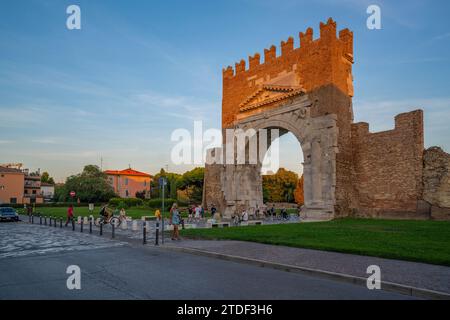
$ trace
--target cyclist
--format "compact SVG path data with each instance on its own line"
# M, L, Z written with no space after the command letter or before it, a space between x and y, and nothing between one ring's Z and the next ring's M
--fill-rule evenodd
M105 222L109 222L110 219L113 215L112 211L108 208L108 205L104 205L101 209L100 211L100 215L103 216Z

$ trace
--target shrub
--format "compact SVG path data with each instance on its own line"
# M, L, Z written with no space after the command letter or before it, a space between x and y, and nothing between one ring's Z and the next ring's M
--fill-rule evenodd
M142 199L132 198L113 198L109 200L109 205L116 207L119 207L120 205L124 205L129 208L130 207L141 206L143 205L143 201Z
M127 209L130 207L123 201L122 201L117 205L117 209L121 210L122 209Z
M67 202L52 202L54 203L50 203L34 204L35 209L36 208L45 207L51 207L56 208L63 207L67 207L71 205L75 207L86 207L90 204L88 203ZM5 204L0 204L0 207L24 208L24 204L7 204L3 203ZM95 207L99 207L103 205L102 203L94 203ZM33 206L33 204L28 204L27 203L27 207L29 206Z
M168 198L170 199L164 199L164 202L165 208L169 208L170 207L176 202L180 207L188 205L185 203L187 202L176 200L177 199L172 199ZM162 199L158 199L151 199L147 201L146 200L146 205L151 208L161 208L162 206Z

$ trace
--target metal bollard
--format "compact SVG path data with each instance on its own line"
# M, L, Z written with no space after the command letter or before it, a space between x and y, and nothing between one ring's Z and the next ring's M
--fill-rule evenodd
M62 228L62 218L60 218L60 228Z
M32 214L31 219L31 223L34 224L34 217Z
M103 234L103 224L104 223L100 222L100 236L104 235Z
M146 244L147 243L146 236L146 221L143 221L143 244Z
M89 233L92 234L92 219L93 218L89 217Z
M112 237L114 240L115 236L115 223L113 223L111 224L112 228Z
M159 245L158 241L159 243L159 221L157 221L156 224L155 242L155 245L157 246Z
M55 216L54 221L54 226L56 229L57 225L57 219Z
M73 216L71 220L72 224L72 231L75 231L75 222L73 218Z
M83 225L84 225L82 220L82 223L80 225L80 232L83 233Z
M40 220L40 225L42 225L42 216L39 216Z
M44 224L47 225L47 216L45 216L44 219Z

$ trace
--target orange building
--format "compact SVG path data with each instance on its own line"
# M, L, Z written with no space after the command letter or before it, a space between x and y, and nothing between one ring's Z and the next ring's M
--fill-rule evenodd
M21 170L13 168L4 167L0 166L0 204L23 204L24 182L25 174Z
M108 180L117 195L122 198L136 198L136 193L140 193L144 192L146 198L150 198L150 194L151 188L150 184L152 179L150 174L145 173L141 172L129 168L124 170L108 170L104 172L108 176Z
M8 166L0 166L0 204L4 203L9 204L22 204L43 203L43 197L41 193L41 177L39 173L29 173L29 171L20 169L21 166L16 167Z
M41 191L41 177L39 173L29 173L25 170L24 182L24 186L23 203L28 204L37 203L39 204L44 202L44 198Z

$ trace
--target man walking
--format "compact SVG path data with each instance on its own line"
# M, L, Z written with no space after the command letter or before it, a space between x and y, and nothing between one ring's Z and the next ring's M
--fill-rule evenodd
M73 205L71 204L68 209L67 212L67 219L65 225L66 228L68 224L68 223L73 221Z

